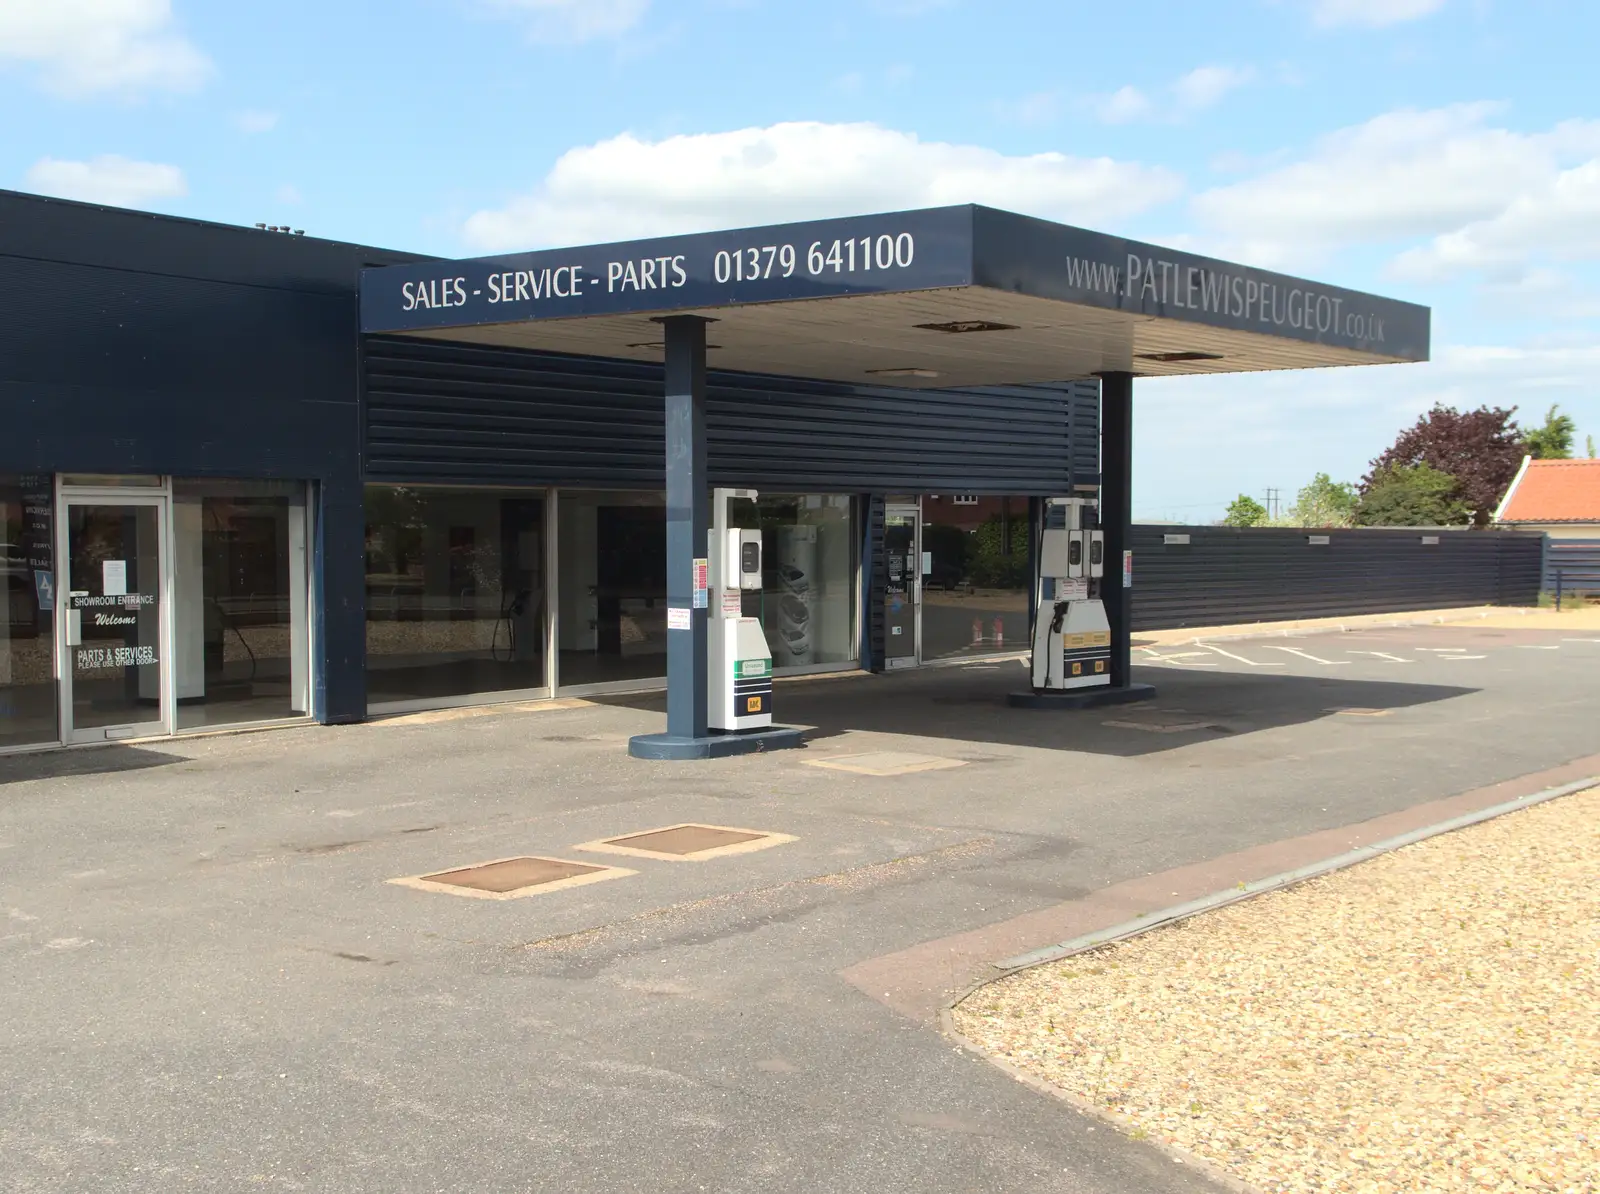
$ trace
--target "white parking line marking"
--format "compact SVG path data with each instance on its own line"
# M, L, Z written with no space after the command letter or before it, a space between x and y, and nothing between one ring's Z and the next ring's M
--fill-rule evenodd
M1332 661L1321 658L1295 648L1267 645L1269 649L1277 650L1292 654L1318 664L1333 666L1344 666L1349 665L1350 661Z
M1453 653L1464 652L1466 648L1436 648L1418 647L1417 650L1422 651L1438 653Z
M1459 655L1450 655L1442 657L1444 661L1471 660L1480 660L1488 657L1485 655L1479 655L1461 654Z
M1402 664L1413 662L1413 661L1394 656L1383 652L1371 651L1355 651L1354 653L1376 656L1390 662Z
M1600 638L1563 638L1562 642L1600 643Z
M1254 667L1280 667L1285 665L1281 663L1261 663L1232 653L1218 647L1203 643L1197 644L1198 645L1218 654Z
M1556 645L1515 644L1520 649L1557 650L1560 648Z

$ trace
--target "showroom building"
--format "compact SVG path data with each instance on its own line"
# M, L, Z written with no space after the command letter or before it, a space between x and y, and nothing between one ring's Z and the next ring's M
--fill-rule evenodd
M415 708L658 687L667 671L662 366L638 343L628 359L359 331L360 271L426 258L302 236L288 229L241 228L0 192L0 492L8 617L0 627L0 751L309 719L335 724ZM768 578L745 612L762 620L777 674L906 666L1026 646L1030 532L1039 499L1099 484L1099 382L936 388L718 371L713 324L707 396L710 483L759 491L740 524L761 526Z

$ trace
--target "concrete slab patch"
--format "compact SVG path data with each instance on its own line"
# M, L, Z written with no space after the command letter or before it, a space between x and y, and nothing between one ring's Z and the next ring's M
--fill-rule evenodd
M617 854L670 861L698 861L752 852L798 840L792 835L760 830L693 823L682 823L584 843L574 846L576 850Z
M476 898L504 900L545 893L636 874L632 869L537 856L514 856L416 876L390 879L389 883L427 891Z
M1139 730L1154 733L1177 733L1212 728L1215 723L1181 709L1148 709L1128 712L1117 718L1105 720L1101 724L1110 727Z
M1339 715L1366 717L1383 717L1388 716L1392 713L1392 709L1361 707L1330 707L1327 712Z
M965 766L965 760L909 752L878 751L859 754L802 760L806 765L875 776L892 776Z

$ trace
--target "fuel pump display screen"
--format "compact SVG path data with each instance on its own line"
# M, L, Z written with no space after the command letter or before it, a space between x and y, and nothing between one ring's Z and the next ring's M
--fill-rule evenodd
M746 575L757 574L761 571L760 550L760 544L753 542L743 542L741 546L741 572Z
M1074 538L1069 545L1069 564L1073 566L1081 565L1082 561L1082 542Z
M1104 547L1103 541L1097 539L1091 543L1090 552L1090 564L1097 566L1102 565L1103 561Z

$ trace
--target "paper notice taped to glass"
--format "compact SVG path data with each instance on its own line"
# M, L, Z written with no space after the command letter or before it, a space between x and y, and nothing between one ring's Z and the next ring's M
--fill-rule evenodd
M692 628L692 610L685 607L669 607L667 613L667 629L672 630L687 630Z

